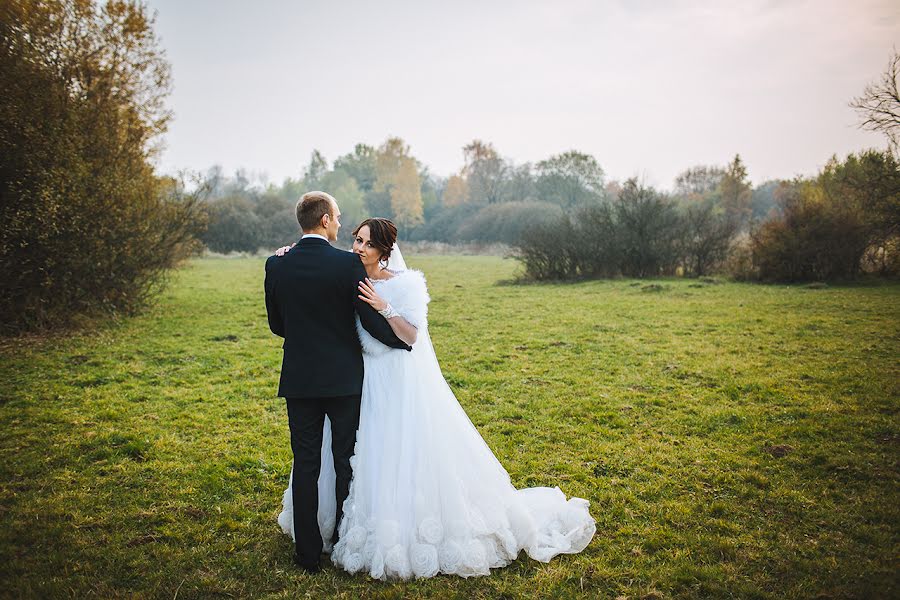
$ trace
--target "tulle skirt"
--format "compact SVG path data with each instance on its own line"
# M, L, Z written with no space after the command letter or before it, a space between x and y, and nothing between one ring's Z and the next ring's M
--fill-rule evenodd
M427 577L442 573L464 576L489 575L490 569L507 565L523 550L534 559L545 562L562 553L578 553L586 547L596 530L585 499L567 498L559 488L514 489L507 474L466 415L441 374L427 331L422 329L412 352L390 350L378 355L366 354L359 430L352 464L353 476L339 532L339 540L333 549L328 547L335 521L334 470L330 449L330 424L326 421L319 486L319 522L322 536L333 562L351 573L364 572L377 579ZM292 535L293 518L290 487L285 492L279 522L285 533Z

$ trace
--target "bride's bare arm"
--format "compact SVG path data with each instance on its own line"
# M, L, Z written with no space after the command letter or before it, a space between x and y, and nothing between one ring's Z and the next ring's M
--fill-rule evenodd
M403 317L398 315L387 320L391 326L397 336L410 345L414 344L417 338L417 328L406 321Z
M413 345L417 338L417 328L397 313L386 319L396 336L409 345ZM369 304L376 310L380 312L384 310L390 305L376 293L368 279L359 282L360 299Z
M415 343L417 336L417 328L406 321L403 317L398 315L387 319L388 323L396 335L403 341L410 345Z

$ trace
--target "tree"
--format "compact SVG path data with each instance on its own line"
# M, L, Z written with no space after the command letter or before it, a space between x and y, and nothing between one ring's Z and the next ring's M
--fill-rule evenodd
M610 201L615 201L615 200L621 192L622 188L622 184L618 180L613 180L606 183L604 187L604 197Z
M535 181L530 163L525 163L518 166L510 166L504 182L502 193L502 202L514 202L534 200L537 196Z
M865 233L866 251L870 265L885 275L895 270L898 262L897 245L900 240L900 165L894 153L870 150L857 154L850 154L843 162L834 157L827 163L818 180L831 204L840 205L862 223Z
M726 168L719 186L722 206L728 219L738 224L739 228L743 228L748 224L751 213L751 201L752 197L751 186L747 178L747 171L739 155L736 155Z
M208 188L209 197L212 198L220 197L222 193L226 178L227 178L221 165L216 164L209 168L206 172L204 176L205 181Z
M751 216L753 220L758 221L762 220L772 215L774 209L777 211L779 190L789 183L779 180L771 180L763 183L753 189L751 196Z
M509 166L498 154L492 144L475 140L463 148L465 162L463 173L467 183L469 192L469 199L478 203L495 203L501 201L504 181Z
M224 179L220 185L222 197L233 196L238 196L245 197L252 196L256 198L258 191L251 182L251 176L244 167L240 167L235 170L233 177Z
M311 155L309 165L304 169L303 180L303 186L308 191L317 190L321 190L321 181L323 177L328 171L328 163L324 156L319 151L314 149Z
M458 232L458 238L462 240L488 243L497 242L508 244L519 244L523 232L536 225L552 223L558 221L563 214L563 209L557 205L548 203L532 201L508 202L487 205L461 223Z
M472 215L483 207L470 202L452 207L440 206L427 220L423 225L409 232L409 239L448 242L460 242L459 231L462 225Z
M723 215L716 212L713 205L708 203L692 203L685 207L683 223L684 235L683 246L685 274L691 276L698 277L708 274L716 264L724 260L733 239L737 231L737 223Z
M348 174L344 169L338 168L328 172L321 177L321 189L332 195L338 202L342 215L342 223L347 226L348 232L366 217L366 211L364 201L364 196L355 179Z
M592 156L572 150L539 162L536 168L538 177L537 186L541 200L553 202L565 207L588 204L602 199L604 188L604 173L596 159Z
M375 159L376 179L370 199L377 199L382 203L379 212L373 212L372 216L389 216L395 219L398 225L409 229L423 222L423 207L420 181L416 162L409 153L409 147L399 138L389 138L377 150Z
M442 204L446 207L451 207L458 206L468 201L468 190L465 179L460 175L451 175L448 179L442 198Z
M588 205L578 208L573 219L575 226L572 233L572 241L566 244L567 252L577 267L578 275L585 277L613 277L621 274L624 261L623 242L628 239L623 233L613 208L615 201Z
M194 237L203 227L202 187L191 193L180 180L155 176L152 161L171 115L165 103L170 90L170 68L157 44L152 17L142 3L112 0L99 7L86 0L4 2L0 26L0 147L0 278L0 328L9 331L68 324L82 315L133 311L145 304L164 279L166 270L191 253Z
M652 188L641 185L634 177L626 181L618 197L613 204L613 213L619 237L619 245L622 258L621 269L622 273L628 276L641 277L656 276L673 272L677 258L675 247L679 234L679 218L674 206L670 201Z
M306 192L311 190L306 189L301 179L295 179L290 177L286 177L278 191L279 196L286 201L288 201L295 205L301 196Z
M878 82L869 84L865 87L862 95L853 99L850 103L851 107L856 109L860 119L859 125L861 129L880 132L887 137L891 150L896 154L900 148L900 92L897 80L900 69L900 55L895 48L883 74Z
M345 155L335 160L334 167L335 170L342 170L348 173L357 183L359 190L366 194L373 190L377 176L376 169L376 151L374 147L363 144L356 144L354 152Z
M375 158L376 178L374 186L374 190L379 192L388 191L394 185L403 163L405 159L410 158L409 148L401 138L388 138L378 149Z
M866 248L866 231L858 212L844 202L829 195L818 180L798 181L790 195L786 196L781 217L764 222L750 234L753 259L761 279L772 281L825 281L855 278L859 271L861 260Z
M421 194L421 186L415 161L411 158L405 156L401 161L390 190L391 202L391 207L394 214L396 223L402 234L408 235L410 229L423 223L423 204Z
M210 203L208 210L210 221L207 229L202 236L202 240L210 250L221 253L236 252L256 252L263 244L264 226L262 220L254 211L254 204L246 196L229 196Z
M720 167L700 165L688 169L679 174L676 178L674 194L680 197L703 196L717 191L725 175L725 170Z
M520 242L517 246L519 260L524 264L526 277L538 280L550 280L573 279L579 276L577 240L575 229L568 214L563 214L554 222L540 222L529 227L523 232Z
M900 165L892 151L869 150L858 155L852 154L842 161L833 157L814 180L798 180L778 189L781 213L763 223L751 234L753 259L762 279L781 281L854 279L864 270L876 271L884 275L895 274L900 270Z
M284 188L279 188L271 184L261 194L253 207L253 211L260 222L260 248L273 249L295 241L299 236L300 230L297 222L295 209L296 203L295 198L288 198L282 195Z
M420 183L420 190L422 202L423 214L423 220L427 220L431 216L432 216L439 210L440 206L438 195L438 189L441 185L441 181L437 178L431 175L427 167L423 166L419 161L416 161Z

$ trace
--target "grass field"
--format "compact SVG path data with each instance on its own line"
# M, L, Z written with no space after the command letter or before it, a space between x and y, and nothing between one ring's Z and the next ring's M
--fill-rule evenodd
M543 564L524 557L488 578L382 583L329 568L317 577L301 574L291 564L291 544L275 523L291 463L284 403L275 396L281 354L280 340L269 333L262 300L262 259L202 259L179 272L155 309L137 318L74 337L4 342L0 352L0 597L290 598L499 597L698 597L781 598L897 597L900 548L900 422L900 284L816 288L669 280L622 280L559 285L503 285L518 271L516 263L496 257L412 257L408 262L425 272L431 292L430 331L446 377L460 401L517 486L559 485L565 493L589 499L599 532L585 552Z

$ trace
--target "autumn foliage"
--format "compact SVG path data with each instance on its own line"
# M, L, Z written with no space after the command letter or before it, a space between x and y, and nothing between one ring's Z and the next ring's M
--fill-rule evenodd
M81 0L33 1L3 2L4 14L0 26L0 134L0 272L0 328L4 332L63 326L85 316L132 311L143 305L160 282L166 270L191 251L195 234L202 228L203 216L195 197L174 180L156 178L150 159L156 141L170 118L163 102L169 90L169 67L158 48L146 7L136 2L109 1L102 8Z

